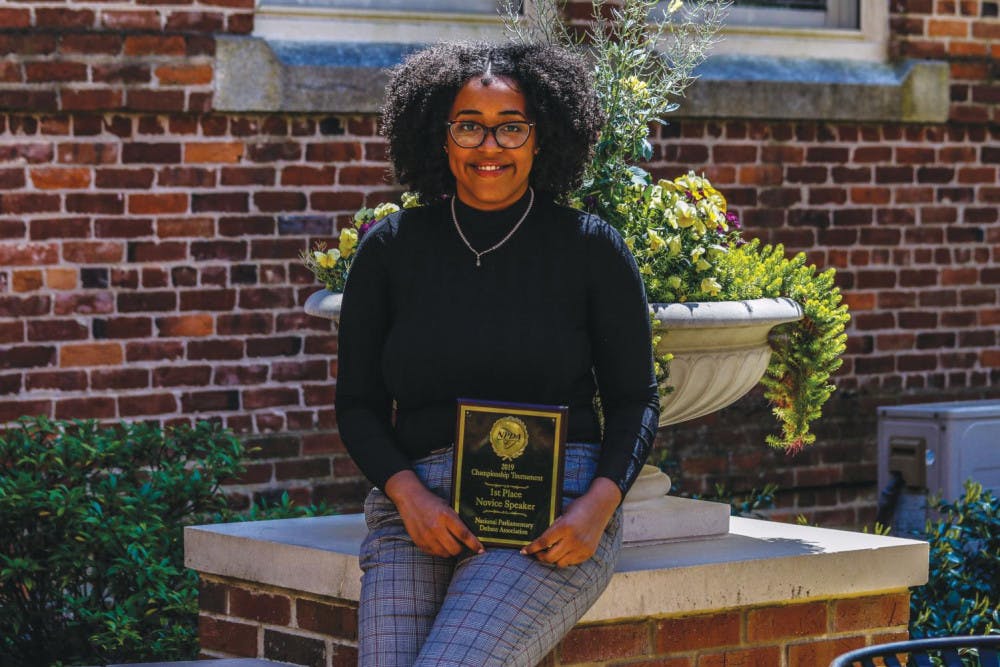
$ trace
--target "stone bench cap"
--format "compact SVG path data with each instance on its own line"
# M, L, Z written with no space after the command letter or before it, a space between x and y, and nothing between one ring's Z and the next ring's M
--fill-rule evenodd
M928 543L914 540L732 517L729 535L623 549L611 585L582 620L589 622L724 609L734 607L864 595L921 585L928 580ZM199 526L185 528L185 564L199 573L357 602L361 586L357 552L366 530L362 515L348 515Z
M223 659L188 661L156 662L144 663L126 663L109 665L106 667L271 667L291 665L292 663L277 662L258 658L239 658L237 659Z

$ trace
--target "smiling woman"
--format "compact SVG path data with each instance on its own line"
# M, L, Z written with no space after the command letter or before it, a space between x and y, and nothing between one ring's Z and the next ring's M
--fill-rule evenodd
M525 97L511 80L485 76L468 81L460 90L453 103L450 115L452 119L448 124L450 141L445 144L450 170L455 177L458 197L467 204L482 210L493 210L506 208L521 198L527 189L534 157L538 150L531 129Z
M340 433L351 456L375 486L364 505L369 533L361 548L362 588L359 613L359 657L361 665L535 665L587 611L610 580L621 544L621 499L635 480L653 441L659 410L646 302L636 264L620 236L604 220L558 203L580 181L602 120L583 59L559 48L534 45L451 45L415 53L392 74L382 115L396 176L429 204L391 214L369 229L360 243L344 289L338 354L337 413ZM449 504L458 398L568 409L561 515L523 548L485 548ZM604 412L598 415L594 398L599 390Z

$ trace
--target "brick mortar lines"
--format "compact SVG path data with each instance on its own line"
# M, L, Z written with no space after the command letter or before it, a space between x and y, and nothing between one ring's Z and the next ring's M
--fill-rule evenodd
M291 603L291 614L289 625L283 625L230 614L222 614L215 612L199 611L199 615L208 618L242 624L257 628L261 643L258 648L262 655L264 631L269 630L279 631L318 640L324 641L329 649L333 645L357 647L359 643L355 640L332 638L330 635L300 627L292 624L296 621L295 615L296 611L294 602L296 598L292 598Z
M908 589L888 589L884 591L866 592L840 597L793 601L786 604L769 604L743 608L734 607L700 612L696 614L671 614L662 616L621 619L606 623L587 624L580 626L581 630L641 625L646 636L645 645L650 648L646 653L625 658L631 660L668 655L672 657L693 659L705 655L768 648L777 648L781 662L778 667L786 665L794 647L847 639L863 638L865 644L870 644L884 637L906 633L906 625L889 625L863 629L836 629L838 605L849 601L904 596L908 605L909 593ZM356 646L356 642L332 637L297 627L297 600L302 599L324 604L335 603L335 598L305 594L276 587L255 584L247 581L209 575L201 575L204 582L225 586L227 613L202 611L201 615L220 620L240 623L257 628L258 650L262 656L264 630L273 630L311 639L322 640L328 655L332 658L335 646ZM655 649L659 623L673 619L706 618L734 612L739 614L739 637L737 642L688 651L662 652ZM751 641L749 634L750 614L774 613L779 609L812 606L823 604L824 626L822 633L797 638L793 635L769 637ZM229 593L233 588L255 595L278 595L289 601L290 618L288 626L258 621L234 615L228 605ZM212 655L226 655L211 650ZM583 664L561 662L557 664Z
M831 606L847 601L903 595L909 596L910 588L891 588L850 593L835 597L816 597L746 606L729 606L691 612L679 612L650 616L624 617L611 620L585 623L581 627L592 628L607 627L631 623L711 616L738 611L741 615L741 641L749 641L746 632L746 614L752 611L782 609L824 603L827 609L827 634L838 634L857 632L849 630L836 631L832 625L834 617ZM240 579L213 574L199 573L200 581L226 587L227 613L201 611L201 613L215 617L243 618L232 614L229 598L229 590L238 589L246 592L287 598L293 608L295 599L347 607L356 606L357 602ZM888 627L904 627L900 626L883 626Z
M342 646L357 648L358 641L337 637L299 627L298 622L298 600L325 604L337 603L339 599L250 582L243 580L198 573L203 582L225 586L225 613L199 610L199 615L218 620L239 623L257 628L257 656L265 656L265 632L271 630L322 641L328 665L335 655L335 647ZM289 608L289 618L288 625L275 624L235 615L231 610L230 593L234 588L251 593L278 596L288 600ZM230 654L218 651L202 651L208 654L220 657L229 657ZM350 608L352 604L344 599L344 607Z
M184 35L246 34L252 32L254 13L253 1L247 0L243 8L236 3L147 4L139 5L134 3L80 4L73 8L73 14L61 23L51 20L50 13L67 11L65 4L37 2L27 6L0 7L10 15L28 16L28 25L14 29L0 30L0 34L27 31L50 34L67 34L86 33L160 36L173 34ZM200 25L190 23L196 19L205 21L206 14L208 23ZM216 23L215 18L221 19L221 23Z

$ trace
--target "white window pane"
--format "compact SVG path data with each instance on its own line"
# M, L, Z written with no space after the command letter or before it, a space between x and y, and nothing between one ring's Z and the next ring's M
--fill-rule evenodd
M262 0L258 5L265 6L287 6L321 8L340 10L356 10L374 13L382 11L416 13L435 13L496 14L498 6L497 0Z
M859 0L735 0L727 24L738 26L821 28L859 29Z

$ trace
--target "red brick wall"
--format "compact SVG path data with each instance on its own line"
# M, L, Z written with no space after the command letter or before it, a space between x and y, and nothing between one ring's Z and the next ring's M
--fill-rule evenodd
M326 500L356 507L363 485L337 438L333 401L337 343L328 323L303 315L300 306L315 287L296 256L316 239L329 239L359 205L382 201L394 189L385 182L384 148L371 117L219 114L211 112L215 32L250 32L252 0L220 0L198 3L80 3L0 2L0 423L24 414L174 422L199 418L220 419L257 445L246 474L230 487L237 505L287 489L299 500ZM1000 396L1000 354L997 341L1000 234L998 34L997 3L911 0L892 4L895 54L947 58L952 64L952 121L945 125L849 124L680 120L664 129L652 168L660 176L696 169L713 177L742 215L750 234L806 251L819 266L835 266L853 312L848 355L816 446L792 461L763 447L767 408L755 395L718 415L660 433L666 461L681 489L705 493L718 481L738 489L778 482L782 514L806 513L825 524L863 523L871 518L874 495L874 407L882 403Z
M544 667L613 664L622 667L710 667L736 664L747 667L817 667L828 664L836 655L864 646L906 639L909 614L909 594L906 590L861 597L810 601L784 605L744 607L687 615L678 615L576 626L540 665ZM317 667L356 665L357 603L308 595L287 589L263 588L249 582L205 576L201 583L200 645L204 657L261 657Z

